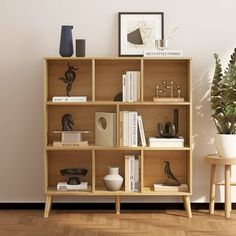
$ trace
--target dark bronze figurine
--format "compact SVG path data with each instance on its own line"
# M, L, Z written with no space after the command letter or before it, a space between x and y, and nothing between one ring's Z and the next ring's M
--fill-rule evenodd
M64 114L62 118L62 131L71 131L73 130L73 126L74 124L73 119L71 114Z
M76 77L76 75L75 71L79 69L78 68L74 68L76 67L70 65L70 63L68 63L68 68L65 73L65 75L64 73L65 77L60 77L59 80L61 80L65 83L67 84L66 89L66 95L69 96L70 96L70 92L72 87L72 85Z
M163 125L162 123L158 123L157 129L159 133L160 137L167 138L177 138L178 130L178 109L174 109L173 114L173 122L167 122L167 123Z
M165 161L166 165L165 164L164 172L167 177L167 179L163 184L163 185L170 186L180 186L181 184L179 180L174 176L170 168L170 163L169 161ZM172 183L168 180L170 179L174 181Z

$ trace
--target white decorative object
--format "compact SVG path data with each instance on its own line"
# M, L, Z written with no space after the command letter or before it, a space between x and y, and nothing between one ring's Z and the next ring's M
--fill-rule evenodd
M216 134L215 137L215 145L218 153L220 157L225 158L236 158L236 135L234 134Z
M53 133L60 133L61 135L61 142L63 143L70 144L68 143L73 143L73 144L82 142L82 134L85 133L89 133L89 131L53 131Z
M119 167L108 167L108 175L107 175L103 178L106 188L110 191L118 191L120 190L123 183L123 177L119 175Z
M143 52L143 56L146 57L182 57L183 55L183 51L181 50L177 50L161 49L157 49L153 48L155 49L145 49Z
M184 139L183 137L175 138L165 138L157 137L159 138L155 137L149 137L149 146L152 147L180 147L178 148L184 147Z
M87 102L87 96L69 96L71 97L65 96L56 96L52 97L52 102Z
M95 144L99 146L116 146L116 113L96 112L95 115Z
M81 183L77 185L71 185L66 183L68 182L58 182L57 186L57 190L64 191L62 190L67 191L83 190L87 190L88 188L88 182L81 182Z

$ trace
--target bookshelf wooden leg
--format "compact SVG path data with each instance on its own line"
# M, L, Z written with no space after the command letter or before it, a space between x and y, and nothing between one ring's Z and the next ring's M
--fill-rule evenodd
M116 214L120 214L120 196L115 196L116 210Z
M229 165L225 165L225 216L226 218L230 218L231 204L231 166Z
M217 165L213 164L211 166L211 172L210 187L210 192L209 207L210 214L214 214L215 197L215 192L216 184L215 186L216 172L216 166Z
M192 218L191 206L190 201L190 197L188 196L183 196L183 200L185 209L187 212L189 218Z
M44 214L44 218L48 218L50 210L51 210L52 202L52 195L48 195L46 196L45 209Z

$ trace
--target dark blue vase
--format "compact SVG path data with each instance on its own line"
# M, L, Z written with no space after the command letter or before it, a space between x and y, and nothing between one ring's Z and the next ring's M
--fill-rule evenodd
M73 26L65 25L61 27L61 33L60 44L60 48L59 52L62 57L71 57L73 54L73 45L72 32Z

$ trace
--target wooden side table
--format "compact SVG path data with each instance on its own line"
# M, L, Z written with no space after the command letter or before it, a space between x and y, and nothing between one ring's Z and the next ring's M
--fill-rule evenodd
M211 170L210 189L209 208L210 214L214 214L215 196L215 189L216 185L225 185L225 216L226 218L230 218L231 204L231 185L236 185L231 183L231 167L232 165L236 165L236 158L224 158L220 157L216 154L210 154L206 156L205 157L205 161L211 165ZM223 183L216 183L216 165L224 165L225 167L225 182Z

